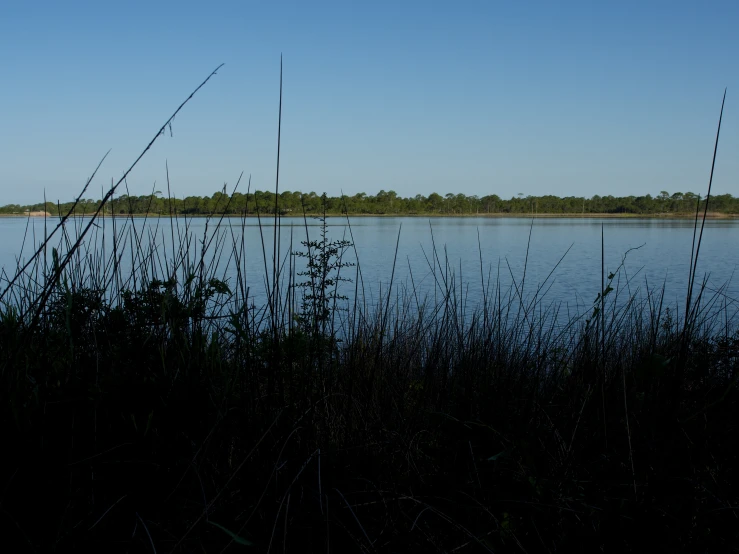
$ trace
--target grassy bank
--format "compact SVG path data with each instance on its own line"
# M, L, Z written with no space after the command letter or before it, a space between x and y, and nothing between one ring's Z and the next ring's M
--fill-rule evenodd
M485 299L471 317L452 269L436 254L438 304L390 289L377 310L362 303L361 267L345 267L341 253L352 246L322 235L273 258L247 257L238 232L215 219L204 237L188 236L185 221L171 220L169 244L146 240L127 219L122 219L111 251L94 250L77 240L81 227L70 220L50 256L39 254L9 287L6 279L0 315L4 443L2 517L5 534L27 551L206 551L239 550L249 543L254 551L546 551L613 547L619 550L728 550L736 537L737 474L736 437L739 342L733 311L718 294L707 298L698 285L686 317L664 306L659 288L631 298L619 283L620 271L610 277L592 311L567 318L564 326L550 325L559 307L524 291L523 275L511 291L484 277ZM249 282L225 280L215 260L226 258L237 268L263 261L271 301L258 308L249 303ZM349 305L340 298L345 287L357 288L357 301ZM213 245L195 258L189 244ZM133 259L126 274L119 259L123 253Z
M15 552L379 552L730 551L737 548L738 460L736 456L739 344L734 303L719 292L709 292L695 274L703 228L698 220L685 304L679 309L664 304L662 290L645 283L642 294L634 294L622 268L602 277L602 292L584 314L568 314L527 283L525 270L510 289L479 271L485 295L478 306L467 306L463 284L438 249L430 257L437 301L419 297L413 283L390 283L379 302L367 303L361 267L345 262L352 241L330 236L327 226L280 252L280 242L245 246L239 225L215 215L196 238L184 216L157 220L154 233L126 218L115 219L112 241L101 240L108 227L89 219L64 218L23 266L3 277L0 292L0 398L4 448L0 488L0 523L4 542ZM246 266L264 266L264 283L245 282ZM268 302L262 307L250 302L253 286L265 286ZM351 303L344 297L348 286L354 289Z

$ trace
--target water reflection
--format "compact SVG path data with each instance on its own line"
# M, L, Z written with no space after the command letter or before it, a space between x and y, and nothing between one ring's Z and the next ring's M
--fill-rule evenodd
M427 296L438 301L445 285L453 282L457 294L472 311L499 286L503 294L529 299L546 292L545 302L561 303L564 309L579 313L591 306L601 287L601 228L604 235L604 262L606 273L618 271L616 283L626 295L642 294L665 285L665 303L678 306L686 297L694 222L690 220L627 218L503 218L474 217L450 218L351 217L348 225L345 218L328 218L330 239L354 240L358 261L353 250L347 251L345 261L358 264L358 268L346 268L343 275L357 281L369 303L374 303L391 285L390 278L394 268L394 291L415 291L419 298ZM732 278L737 268L736 246L739 242L739 220L707 220L701 247L697 277L707 276L712 291L726 285L720 301L737 306L739 290ZM263 218L261 229L256 219L241 220L228 218L223 221L223 247L228 250L233 244L244 245L246 257L241 268L256 304L266 301L267 280L265 276L262 239L271 269L273 219ZM18 259L26 259L45 232L43 219L0 218L0 265L11 275ZM280 230L280 248L283 258L289 251L306 250L299 242L318 237L319 221L283 217ZM171 258L173 234L169 219L138 219L134 221L138 235L158 243L161 254ZM101 220L94 236L87 237L89 247L94 241L111 252L112 220ZM192 219L187 221L193 253L198 252L206 225L206 219ZM227 255L215 260L224 278L234 281L238 272ZM344 292L351 297L354 293L354 285L347 285ZM185 233L184 220L178 221L180 236ZM214 221L209 222L208 233L212 232ZM122 256L121 262L124 266L129 258Z

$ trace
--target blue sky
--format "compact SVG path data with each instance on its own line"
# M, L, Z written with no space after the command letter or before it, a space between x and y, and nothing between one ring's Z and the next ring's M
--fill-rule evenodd
M132 195L166 189L165 160L169 163L172 190L177 197L210 194L227 184L230 191L242 170L259 190L274 188L280 54L284 56L281 189L351 194L391 189L402 195L440 193L491 194L622 195L682 191L704 192L708 177L723 87L728 91L714 184L715 193L739 194L739 32L739 3L735 2L370 2L26 2L5 0L0 13L0 204L30 202L73 199L106 150L112 150L96 178L94 197L126 169L180 102L220 63L226 64L174 121L172 137L163 135L128 179Z

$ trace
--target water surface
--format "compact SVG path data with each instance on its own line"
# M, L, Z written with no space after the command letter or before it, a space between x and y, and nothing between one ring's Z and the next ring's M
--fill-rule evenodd
M439 300L446 283L454 282L458 297L464 298L469 308L479 307L486 289L489 297L498 282L503 292L528 298L541 293L547 302L556 302L573 311L589 309L601 288L601 261L607 274L617 271L619 290L638 295L665 285L665 302L675 306L685 301L694 230L691 220L589 218L481 218L361 217L351 218L329 217L329 240L346 238L356 245L361 276L358 283L369 303L374 302L388 289L393 275L393 290L400 293L415 290L418 295ZM224 253L216 261L222 276L233 284L237 272L228 255L234 244L245 246L246 258L241 266L253 299L258 305L266 299L267 281L271 278L274 228L272 219L258 220L225 218L221 226ZM699 279L706 278L711 291L722 290L720 301L729 306L738 306L739 288L732 278L738 264L739 220L708 220L704 231L697 272ZM8 274L13 274L18 260L26 260L44 233L44 219L2 218L0 222L0 264ZM300 218L283 218L279 227L281 255L305 249L299 242L319 238L319 222ZM177 244L177 229L171 229L169 219L134 219L138 235L158 243L162 255L171 259L173 233ZM202 219L187 220L193 251L202 249L202 236L212 234L216 222ZM100 220L87 241L102 244L111 252L112 220ZM357 281L356 266L342 269L344 277ZM343 292L353 297L355 283L343 283ZM356 263L353 248L344 255L347 262ZM185 220L178 220L180 237L185 233ZM53 219L46 221L48 230L54 227ZM603 230L603 260L601 254L601 230ZM90 220L79 219L78 227ZM213 241L210 252L217 250ZM266 280L264 253L267 258ZM116 223L120 232L122 219ZM305 266L298 260L298 270Z

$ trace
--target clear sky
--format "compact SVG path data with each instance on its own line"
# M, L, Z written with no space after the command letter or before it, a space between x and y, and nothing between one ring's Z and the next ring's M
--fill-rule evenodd
M119 177L181 101L220 63L226 64L174 121L173 137L163 135L128 180L132 195L165 189L165 160L169 163L172 192L177 196L212 194L226 183L230 191L242 170L260 190L274 188L280 54L284 56L281 189L351 194L391 189L404 196L434 192L476 194L636 195L706 190L723 87L729 87L713 191L739 195L739 2L533 2L397 1L335 2L35 2L5 0L0 9L0 204L39 202L45 189L48 200L71 200L107 150L112 149L88 197L100 198L100 187Z

